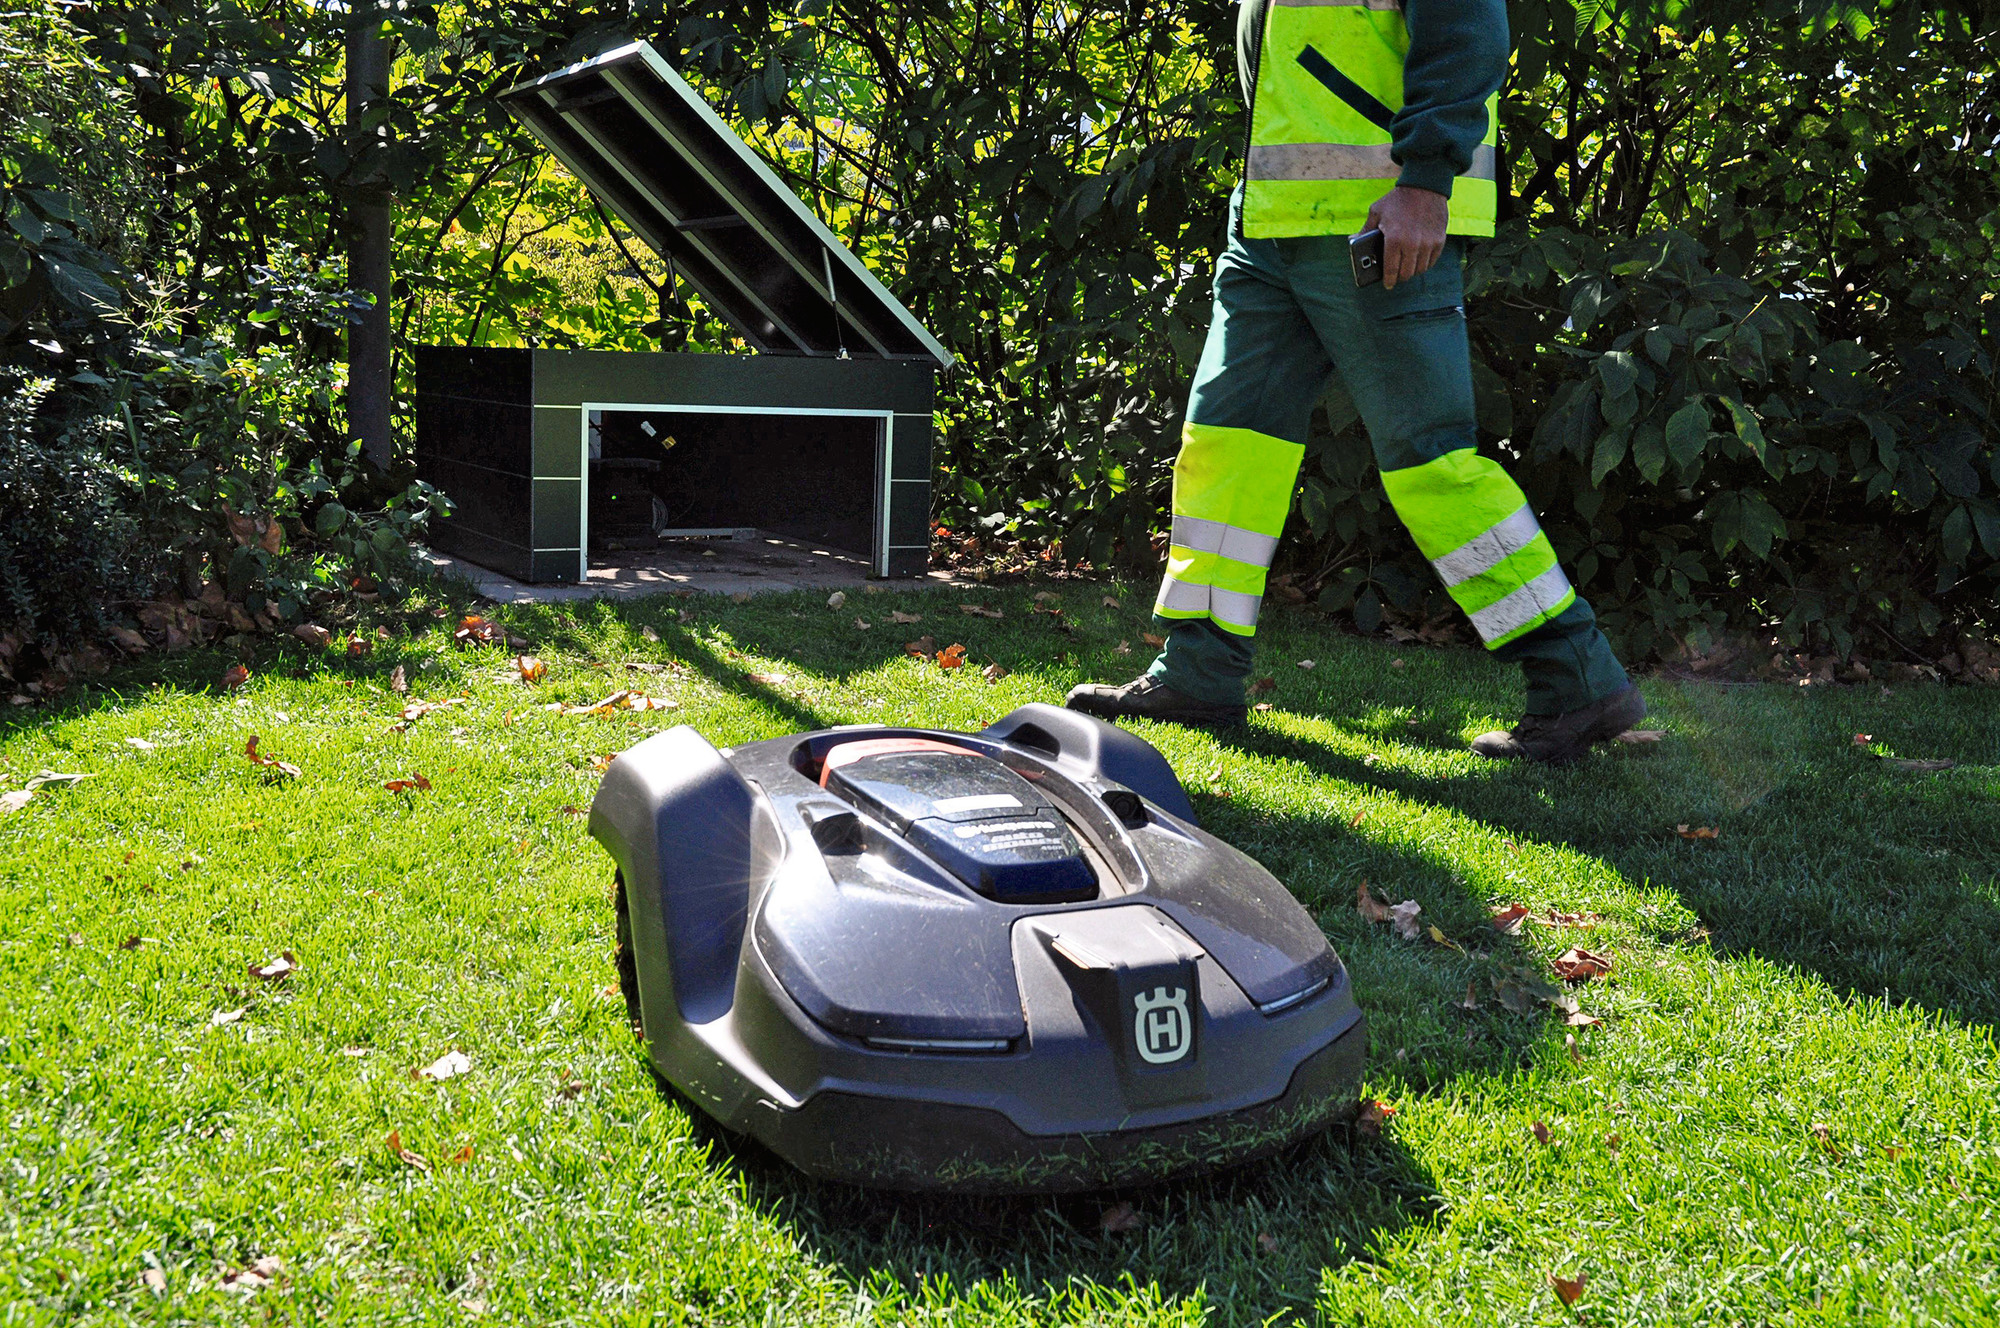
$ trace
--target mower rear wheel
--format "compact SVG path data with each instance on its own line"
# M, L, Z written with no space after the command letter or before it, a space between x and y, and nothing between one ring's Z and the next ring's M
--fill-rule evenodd
M632 929L626 888L621 872L614 876L614 898L616 946L614 955L619 987L627 1008L629 1020L635 1033L643 1039L644 1034L642 1012L633 945Z

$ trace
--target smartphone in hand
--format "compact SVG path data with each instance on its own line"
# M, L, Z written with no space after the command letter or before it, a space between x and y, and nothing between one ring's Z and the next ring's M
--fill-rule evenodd
M1356 287L1363 287L1381 282L1383 275L1384 253L1384 237L1381 229L1369 229L1350 238L1350 258Z

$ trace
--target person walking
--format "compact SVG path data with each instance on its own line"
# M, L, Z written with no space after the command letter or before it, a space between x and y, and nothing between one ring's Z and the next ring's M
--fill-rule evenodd
M1250 118L1245 178L1230 197L1229 240L1215 272L1213 318L1191 392L1174 478L1169 559L1153 610L1167 644L1143 676L1121 686L1085 684L1069 693L1067 706L1106 718L1133 716L1193 724L1240 722L1265 581L1293 496L1313 408L1331 374L1339 373L1367 429L1390 503L1495 658L1520 664L1526 677L1526 716L1512 729L1479 736L1472 749L1491 758L1570 762L1643 718L1645 706L1584 601L1571 586L1521 489L1495 461L1478 453L1463 296L1464 237L1493 235L1497 206L1497 93L1509 60L1505 0L1240 0L1237 58ZM1348 237L1373 228L1382 231L1381 281L1358 285Z

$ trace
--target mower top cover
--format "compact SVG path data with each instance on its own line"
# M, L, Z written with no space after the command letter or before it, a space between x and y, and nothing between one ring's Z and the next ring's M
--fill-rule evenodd
M591 810L590 830L618 864L619 980L655 1071L705 1112L816 1176L885 1188L1038 1193L1169 1179L1267 1154L1321 1128L1354 1105L1365 1035L1344 968L1307 912L1257 863L1200 829L1185 794L1161 755L1131 734L1074 712L1031 704L975 735L865 727L807 733L720 752L685 726L648 738L613 761Z

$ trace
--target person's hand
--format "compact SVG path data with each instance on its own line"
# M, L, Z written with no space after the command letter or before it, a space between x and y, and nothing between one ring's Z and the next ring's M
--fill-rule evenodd
M1383 287L1388 290L1427 271L1442 256L1449 216L1449 200L1443 195L1416 187L1397 186L1370 207L1364 229L1381 229L1384 238Z

